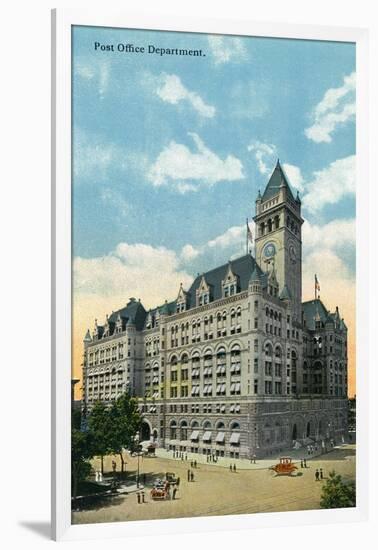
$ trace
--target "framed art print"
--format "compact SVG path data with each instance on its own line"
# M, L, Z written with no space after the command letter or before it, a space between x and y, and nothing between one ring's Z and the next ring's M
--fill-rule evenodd
M124 14L53 12L53 190L54 194L53 419L53 501L55 538L64 539L142 534L148 526L154 533L359 520L366 515L367 489L366 467L367 365L363 312L367 302L366 270L366 217L360 216L367 201L366 34L363 30L184 19L180 20Z

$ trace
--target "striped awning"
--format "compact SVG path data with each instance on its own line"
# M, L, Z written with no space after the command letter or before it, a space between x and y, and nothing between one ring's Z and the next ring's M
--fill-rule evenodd
M203 435L202 440L205 441L211 441L211 431L206 431Z
M239 444L240 440L240 433L232 433L230 437L230 444Z
M198 430L194 430L194 432L193 430L190 436L190 440L194 441L198 440L199 436L199 432Z

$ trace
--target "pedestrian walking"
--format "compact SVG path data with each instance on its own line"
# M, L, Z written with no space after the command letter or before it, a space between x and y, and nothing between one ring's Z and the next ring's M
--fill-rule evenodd
M324 469L320 468L320 479L323 479L323 470Z
M137 503L140 504L141 502L141 497L139 491L137 494Z
M190 481L190 474L191 472L188 468L187 473L187 480Z
M236 472L236 464L234 463L233 467L233 471Z
M194 467L197 468L197 462L195 459L194 463Z
M307 468L307 461L308 460L304 459L303 458L304 468Z
M191 468L193 468L193 461L191 461L190 464Z
M113 459L112 464L112 469L115 474L116 471L116 463Z
M301 458L301 468L303 468L303 461Z
M253 458L253 463L256 464L256 456L254 453Z
M184 459L184 455L182 453L181 457L181 461L185 460Z
M194 474L191 470L190 475L190 481L193 482L194 480Z
M185 459L187 462L188 458L187 454L185 454L185 455Z
M174 487L173 490L172 495L172 499L175 500L176 495L177 491L177 487Z
M232 473L232 465L230 464L229 468Z
M180 483L180 477L177 477L177 482L176 480L177 489L179 487Z
M143 490L141 496L142 494L142 503L145 503L145 494Z
M319 472L319 471L320 470L316 469L315 474L315 480L318 481L319 479L319 474L320 476Z

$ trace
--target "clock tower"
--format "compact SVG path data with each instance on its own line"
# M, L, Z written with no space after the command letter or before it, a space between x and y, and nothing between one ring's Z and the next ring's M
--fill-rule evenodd
M256 214L254 218L256 225L256 260L261 269L270 274L274 273L279 286L278 295L282 294L291 299L293 316L297 322L301 324L302 280L302 253L301 228L303 221L301 214L301 202L298 195L294 199L287 177L278 161L262 196L259 192L256 202Z

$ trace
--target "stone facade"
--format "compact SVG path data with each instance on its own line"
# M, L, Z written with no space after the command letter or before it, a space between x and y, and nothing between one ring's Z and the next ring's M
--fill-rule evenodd
M96 325L92 335L88 332L84 340L83 387L84 406L88 411L97 399L110 403L126 390L138 397L144 422L141 438L154 440L167 449L232 457L266 456L274 452L310 443L325 446L341 440L347 432L347 329L338 311L330 314L317 295L313 301L301 303L302 246L301 241L301 204L299 198L294 199L282 168L278 162L263 195L256 200L256 258L248 254L197 277L188 291L180 287L177 299L147 312L139 301L132 298L126 306L110 315L103 326Z

